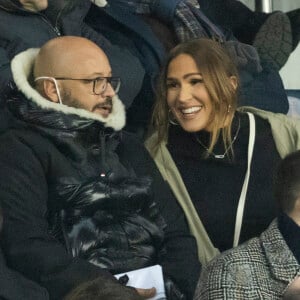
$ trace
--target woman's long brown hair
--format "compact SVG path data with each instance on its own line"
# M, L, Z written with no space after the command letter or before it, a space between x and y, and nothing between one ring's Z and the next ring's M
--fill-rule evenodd
M162 141L167 139L169 123L169 108L167 102L167 94L166 81L169 64L177 57L183 53L192 57L201 73L208 93L212 103L212 117L213 119L210 143L207 150L211 153L221 133L226 148L232 142L231 131L232 120L237 106L237 89L232 83L232 77L238 83L238 74L236 66L224 47L216 41L202 38L189 41L178 45L171 50L167 62L162 70L158 84L158 88L151 123L151 132L157 132L158 137L153 150L156 151L158 146ZM226 119L226 126L223 125Z

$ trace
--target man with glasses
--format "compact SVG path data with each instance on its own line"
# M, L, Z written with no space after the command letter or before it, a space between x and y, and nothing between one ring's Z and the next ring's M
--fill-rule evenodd
M0 141L0 197L5 217L3 229L3 247L10 266L47 289L51 299L61 299L71 290L82 283L98 277L108 280L114 280L111 274L121 273L157 264L161 264L168 286L167 295L174 293L169 299L182 299L184 293L191 300L199 272L199 266L194 239L190 236L183 213L144 148L132 134L121 131L125 123L125 109L116 94L120 86L120 79L113 74L108 60L103 51L91 41L78 37L65 36L51 40L40 49L30 49L15 56L11 65L16 88L12 90L7 100L10 110L20 126L3 134ZM149 298L156 292L152 289L131 289L135 300L138 293L143 298Z
M70 80L79 81L83 82L87 84L92 84L92 93L95 95L101 95L105 94L108 88L113 89L113 94L117 93L120 87L120 77L113 77L109 76L105 77L101 76L91 79L87 78L76 78L54 77L42 76L35 78L35 81L42 80L49 80L53 82L56 88L58 100L60 104L63 104L57 83L58 80ZM92 111L101 108L102 110L100 114L104 117L107 117L111 113L112 107L112 101L111 97L107 97L103 103L99 104L92 108ZM85 109L85 105L83 105L79 100L73 99L65 92L64 95L64 100L65 104L78 108L82 108Z

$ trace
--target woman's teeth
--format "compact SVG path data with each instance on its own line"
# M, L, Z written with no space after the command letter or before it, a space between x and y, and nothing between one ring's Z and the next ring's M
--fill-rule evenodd
M184 109L181 109L181 112L184 114L190 114L198 112L202 109L202 105L201 107L197 106L198 107L192 107Z

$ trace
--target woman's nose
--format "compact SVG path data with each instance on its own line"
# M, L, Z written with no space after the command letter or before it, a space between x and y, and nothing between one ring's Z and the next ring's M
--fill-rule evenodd
M179 91L178 98L178 100L182 102L189 101L191 99L192 95L191 91L189 87L185 85L182 85Z

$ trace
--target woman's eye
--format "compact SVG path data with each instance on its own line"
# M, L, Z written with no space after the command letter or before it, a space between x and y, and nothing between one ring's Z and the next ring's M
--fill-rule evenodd
M190 84L193 85L199 84L204 82L202 78L195 78L190 80Z
M174 89L178 87L178 83L176 82L167 82L166 87L168 89Z

